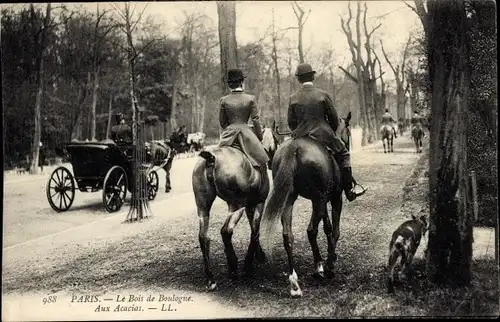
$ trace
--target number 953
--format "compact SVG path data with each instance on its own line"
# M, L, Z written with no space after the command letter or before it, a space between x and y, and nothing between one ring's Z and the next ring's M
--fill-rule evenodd
M49 297L44 297L42 301L43 303L43 305L51 303L55 303L57 299L57 296L47 296Z

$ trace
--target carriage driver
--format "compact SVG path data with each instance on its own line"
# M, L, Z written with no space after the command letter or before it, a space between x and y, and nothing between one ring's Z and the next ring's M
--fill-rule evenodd
M122 113L119 113L115 114L116 125L114 125L111 129L111 136L112 140L114 140L116 144L121 145L131 145L133 141L132 138L132 131L131 127L127 124L126 125L124 117Z
M394 125L396 123L391 113L390 113L388 108L385 108L385 112L383 116L382 115L382 119L381 123L382 123L381 129L386 125L390 126L392 128L394 135L395 138L397 138L397 136L396 131Z
M295 75L303 87L290 97L290 103L288 111L288 123L289 127L292 131L292 137L295 138L308 136L320 142L330 149L334 158L340 167L341 175L341 181L347 200L352 201L364 194L366 190L356 194L354 187L354 180L352 176L352 171L350 163L350 154L344 143L336 133L337 128L339 124L339 118L329 94L313 86L314 72L310 64L302 63L297 68Z
M229 69L227 76L227 82L230 89L231 93L225 96L220 99L219 121L223 131L220 137L219 146L231 146L240 148L243 153L248 157L251 163L261 174L264 180L268 180L267 168L268 156L261 143L262 137L262 130L259 118L259 111L257 107L255 96L245 93L243 89L243 83L244 79L243 72L239 69ZM248 124L250 119L253 126L253 131Z

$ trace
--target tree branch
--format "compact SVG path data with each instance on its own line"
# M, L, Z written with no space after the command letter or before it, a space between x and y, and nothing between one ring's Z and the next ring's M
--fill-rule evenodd
M385 59L389 65L396 77L399 78L398 72L396 70L393 65L390 61L384 49L383 45L382 40L380 40L381 46L382 51L385 58Z
M358 83L358 79L354 76L348 71L341 66L337 66L346 74L346 76L356 83Z
M407 3L405 0L402 0L403 3L418 15L419 15L419 14L416 8Z

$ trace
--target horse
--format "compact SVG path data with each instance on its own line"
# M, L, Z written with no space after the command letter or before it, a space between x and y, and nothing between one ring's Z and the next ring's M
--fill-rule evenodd
M421 153L422 151L422 145L423 145L422 141L424 134L424 132L421 126L417 125L414 125L412 129L412 137L416 147L416 153Z
M400 136L403 136L405 128L404 121L401 119L399 119L397 125Z
M384 149L384 153L393 152L394 129L389 125L382 125L381 130L380 128L381 139L383 143ZM387 143L387 150L386 147L386 141Z
M266 255L271 254L271 237L278 225L278 220L282 222L284 246L288 258L290 291L291 297L301 297L302 293L298 281L298 276L295 269L293 258L292 209L295 202L299 196L311 200L313 209L307 232L314 259L315 269L315 275L322 278L333 275L334 264L337 259L336 246L340 234L339 225L342 207L342 189L339 166L325 146L320 142L308 137L289 139L280 145L274 156L272 167L272 172L274 184L266 202L261 222L262 241ZM328 247L327 268L326 273L317 243L318 225L323 220L323 228L327 238ZM351 111L345 119L340 119L340 123L336 131L346 146L350 147L351 134L350 127ZM332 207L332 222L327 213L327 202L330 202Z
M263 131L262 140L262 144L269 158L268 165L268 169L270 169L271 171L273 157L279 144L278 140L276 140L276 138L273 134L273 130L270 128L265 127Z
M155 140L157 141L145 142L146 156L146 161L151 163L154 166L161 168L165 171L166 175L166 179L165 192L168 193L171 189L170 172L175 154L175 150L167 141L163 141Z
M249 159L238 149L234 147L222 146L211 152L202 150L199 154L200 158L193 169L192 178L192 185L196 203L199 220L199 241L203 259L207 290L211 291L215 289L217 285L210 267L210 239L208 235L210 211L215 198L219 197L227 203L229 214L221 230L221 234L228 263L229 277L237 278L238 262L232 243L232 237L234 229L245 211L249 222L251 230L250 242L244 264L244 270L248 273L253 272L254 260L260 263L265 262L265 257L259 240L260 218L269 190L269 180L267 176L263 177L258 170L253 167Z

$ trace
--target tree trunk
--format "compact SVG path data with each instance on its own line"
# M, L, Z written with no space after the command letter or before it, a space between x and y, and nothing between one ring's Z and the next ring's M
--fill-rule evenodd
M94 70L94 77L93 91L92 104L90 116L91 120L90 123L90 140L93 141L96 139L96 109L98 96L99 80L99 66L97 65Z
M233 1L217 1L217 6L219 30L220 55L221 67L221 84L220 82L221 95L226 95L227 91L227 85L226 76L229 69L236 68L238 67L237 47L235 32L236 28L236 12L235 7L236 3Z
M472 216L467 206L469 202L467 167L467 104L469 75L468 74L468 52L466 34L466 18L463 0L450 0L448 1L429 1L428 6L434 25L446 27L431 29L428 45L429 67L432 72L429 76L432 83L432 120L430 152L430 224L428 248L427 269L428 278L435 283L447 281L460 285L467 285L471 278L472 238Z
M34 123L35 127L34 130L34 134L32 146L32 153L30 171L33 175L38 173L39 151L41 139L41 108L43 96L44 88L43 79L44 75L43 71L44 65L43 59L41 59L39 65L39 69L37 73L37 90L35 106L35 110Z
M175 76L172 80L172 93L171 106L170 125L170 129L172 133L175 129L177 129L176 115L177 109L177 79ZM168 127L167 129L168 122L166 122L165 125L165 135L168 136Z
M204 132L205 119L206 107L206 99L203 99L201 102L200 120L199 129L200 132Z
M37 91L35 104L34 125L34 136L33 136L30 171L33 174L37 174L38 170L39 154L41 138L41 109L44 91L44 58L46 34L51 18L51 4L49 3L46 8L46 14L44 18L42 29L40 35L40 40L38 43L38 37L35 37L38 54L36 58L37 68L36 75ZM31 4L32 21L34 24L35 14L33 4Z
M109 139L110 137L110 133L112 118L112 107L113 97L111 94L109 102L108 115L108 120L106 132L106 138Z
M304 63L303 43L302 38L303 30L303 26L300 24L299 23L298 30L299 28L298 35L298 45L299 59L299 63Z

